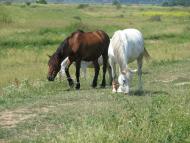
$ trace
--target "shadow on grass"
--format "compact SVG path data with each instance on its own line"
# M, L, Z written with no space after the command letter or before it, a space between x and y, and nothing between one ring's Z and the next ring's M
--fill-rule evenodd
M84 86L77 90L77 89L74 88L76 87L64 89L61 91L83 91L96 90L101 90L110 89L111 92L112 87L110 85L106 85L106 87L101 87L100 85L94 88L93 87L89 85L90 86Z
M150 90L138 91L140 90L132 91L134 90L130 91L130 96L148 96L146 95L150 96L161 95L170 95L168 92L164 91L156 91Z

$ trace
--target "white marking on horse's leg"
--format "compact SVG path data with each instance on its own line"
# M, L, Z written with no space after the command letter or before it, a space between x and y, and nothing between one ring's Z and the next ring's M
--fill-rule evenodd
M119 86L117 92L119 93L123 93L122 88L123 87Z
M83 69L83 73L85 80L86 80L87 73L86 75L87 68L85 68Z
M87 68L85 67L81 67L83 75L83 77L86 81L86 72Z
M116 79L117 81L116 76L117 78L116 73L116 65L114 61L112 60L114 59L109 58L109 62L111 67L112 81L113 79L112 84L112 92L115 93L117 92L117 82Z
M115 93L117 92L117 82L113 81L112 84L112 92Z
M142 67L143 61L143 57L142 56L137 59L138 71L138 88L140 91L144 89L143 88L142 83L143 85L142 80Z

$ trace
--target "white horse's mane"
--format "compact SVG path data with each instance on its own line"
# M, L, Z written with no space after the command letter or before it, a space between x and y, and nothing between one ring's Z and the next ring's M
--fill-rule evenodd
M126 60L124 60L126 56L125 57L126 52L124 51L125 49L123 48L124 44L122 37L121 33L122 34L120 30L118 31L116 31L113 36L111 40L111 43L113 47L116 47L114 48L113 49L114 55L117 60L118 63L125 63ZM122 65L124 66L127 64Z

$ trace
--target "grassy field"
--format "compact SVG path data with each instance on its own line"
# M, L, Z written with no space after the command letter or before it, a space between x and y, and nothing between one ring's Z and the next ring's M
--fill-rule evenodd
M60 4L36 5L27 6L21 5L0 5L0 142L45 142L92 143L119 143L190 143L190 24L190 8L178 7L169 8L154 6L133 5L127 6L123 5L122 8L118 9L110 5L91 5L81 8L76 5L64 5ZM58 79L54 82L48 82L46 78L47 74L47 65L48 59L47 54L52 54L63 39L78 28L88 31L99 29L106 31L111 38L115 30L127 28L136 28L143 32L145 40L145 45L152 58L149 63L144 62L143 73L144 94L140 95L136 94L137 84L137 77L135 74L132 84L132 89L130 95L116 94L111 94L111 87L92 89L90 86L93 74L93 69L88 70L88 75L86 80L81 78L81 90L77 91L69 88L66 79L61 81ZM136 63L129 65L135 69ZM71 72L74 78L74 70L73 66Z

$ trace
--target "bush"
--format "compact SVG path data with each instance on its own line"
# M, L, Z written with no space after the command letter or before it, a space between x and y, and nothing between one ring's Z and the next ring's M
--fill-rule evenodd
M81 9L85 8L89 6L88 4L80 4L76 7L80 9Z
M29 6L31 5L31 2L25 2L26 5Z
M36 0L36 3L41 4L47 4L46 0Z
M120 9L121 7L121 3L117 0L113 0L112 3L112 5L115 5L117 9Z
M179 6L177 5L182 6L190 6L190 1L188 0L173 0L171 1L162 3L162 6Z
M82 20L80 16L74 16L73 18L81 22Z
M169 6L169 2L164 2L163 1L162 6L167 6L165 7Z

